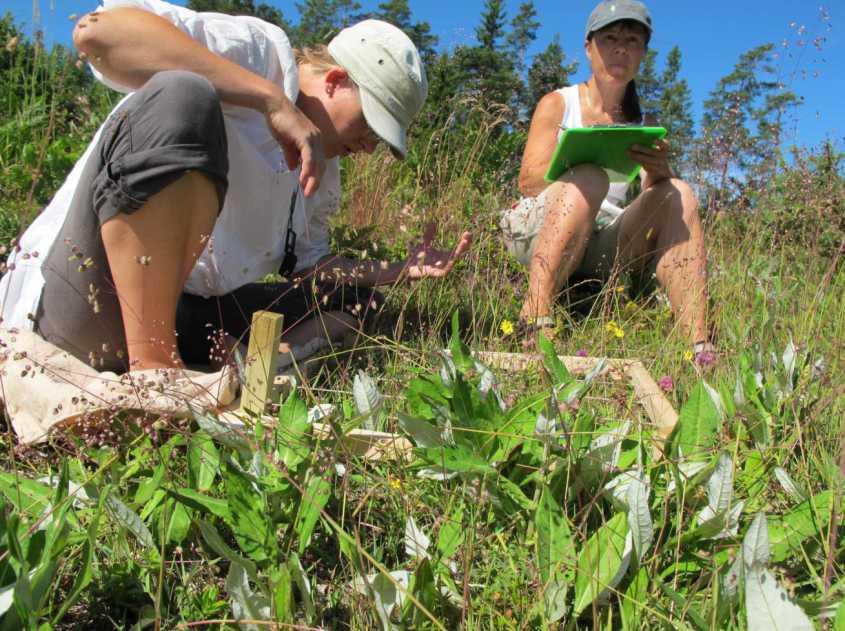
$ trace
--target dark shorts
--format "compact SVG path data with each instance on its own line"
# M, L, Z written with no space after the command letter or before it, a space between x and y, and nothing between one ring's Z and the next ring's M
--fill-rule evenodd
M47 340L97 368L119 372L129 369L121 312L100 231L101 225L119 213L138 212L147 200L189 171L203 172L216 187L221 209L227 188L228 158L226 132L219 99L208 79L186 71L169 71L156 74L109 118L81 176L64 223L42 266L45 283L36 317L36 330ZM341 308L360 303L357 291L314 292L313 286L265 285L248 285L227 296L207 299L183 294L177 310L177 331L180 352L187 363L206 363L214 347L209 331L222 329L234 337L245 338L253 310L268 308L286 315L285 329L317 308ZM324 304L318 304L326 293L332 293Z

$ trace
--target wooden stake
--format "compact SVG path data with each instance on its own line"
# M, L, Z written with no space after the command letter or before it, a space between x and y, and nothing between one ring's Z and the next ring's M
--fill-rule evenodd
M259 415L264 414L267 404L278 401L278 392L274 383L279 361L279 349L283 320L283 315L265 311L257 311L253 315L247 356L245 360L245 382L242 389L241 402L241 411Z

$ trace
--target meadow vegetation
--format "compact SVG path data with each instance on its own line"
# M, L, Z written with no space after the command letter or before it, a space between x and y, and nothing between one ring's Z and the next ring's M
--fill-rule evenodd
M86 437L64 436L32 449L20 446L7 423L0 453L0 629L222 628L483 629L845 629L845 563L842 520L845 476L845 390L842 375L845 339L845 178L841 146L788 148L773 130L783 99L759 120L741 119L695 136L696 149L678 158L698 183L707 230L712 327L719 354L711 366L694 363L661 294L640 294L624 275L597 292L570 288L557 311L558 338L542 342L543 365L515 375L490 368L472 358L471 350L521 351L514 332L525 275L507 255L497 233L498 210L515 200L514 180L524 136L524 116L513 103L492 107L477 86L439 99L424 112L407 162L395 163L385 150L343 161L346 189L334 234L335 248L351 255L402 256L428 221L436 221L442 241L468 228L476 235L473 249L448 280L388 291L386 308L353 352L335 351L319 372L278 406L277 423L232 427L203 412L186 425L160 419L143 427L121 416ZM96 83L68 50L27 39L8 15L0 23L0 240L8 248L53 194L118 96ZM663 445L624 383L570 374L555 355L640 358L681 414L677 429ZM334 439L356 426L398 432L415 444L410 461L364 462ZM730 104L733 87L748 78L729 76L713 97ZM333 428L330 438L313 437L309 427L316 418ZM431 55L431 75L450 70L443 56ZM752 164L735 161L741 149L758 151ZM706 176L701 152L709 143L722 153L709 155ZM776 94L764 86L751 99Z

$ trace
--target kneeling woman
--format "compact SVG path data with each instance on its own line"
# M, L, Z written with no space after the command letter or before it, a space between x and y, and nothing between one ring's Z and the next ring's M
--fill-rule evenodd
M529 284L520 319L531 329L553 327L552 308L557 293L571 277L607 280L616 269L656 273L657 281L666 292L682 332L695 344L697 351L708 350L706 315L706 257L695 195L686 183L675 177L668 163L669 143L660 140L654 147L632 146L630 156L641 165L642 193L626 208L620 209L628 189L625 183L610 183L605 170L589 163L572 168L551 185L543 180L562 129L609 124L655 124L642 117L634 81L652 33L651 18L644 4L631 0L601 2L593 11L587 23L585 49L592 68L588 82L563 88L544 95L534 112L520 171L519 186L525 198L501 219L508 249L528 267Z

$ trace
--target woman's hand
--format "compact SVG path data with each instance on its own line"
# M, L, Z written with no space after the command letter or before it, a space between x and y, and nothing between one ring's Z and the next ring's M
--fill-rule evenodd
M641 165L645 172L645 177L643 188L645 189L662 180L674 177L674 174L668 162L670 145L668 141L662 139L655 141L653 148L638 144L632 145L628 152L630 157L636 162Z
M320 129L282 94L268 100L265 107L266 120L271 133L281 146L287 165L292 170L301 164L299 181L305 196L310 196L317 190L326 167L326 163Z
M420 280L426 278L442 278L450 272L456 262L470 247L472 240L471 232L463 232L455 249L451 252L438 250L431 247L436 231L436 223L430 223L426 228L421 244L412 249L405 266L405 275L408 280Z

